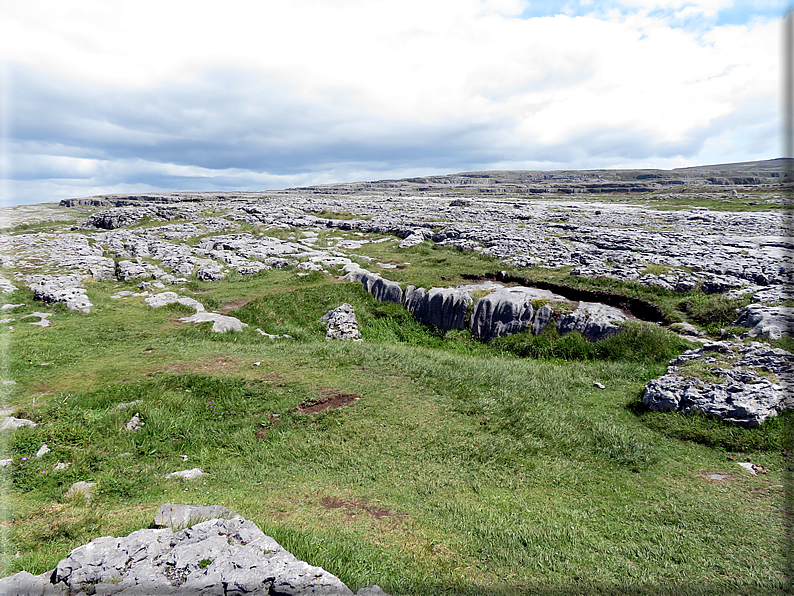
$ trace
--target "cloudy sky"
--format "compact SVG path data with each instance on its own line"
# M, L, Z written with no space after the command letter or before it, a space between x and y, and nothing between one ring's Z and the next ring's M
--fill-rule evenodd
M494 169L546 169L646 167L664 168L773 158L781 155L779 105L782 20L789 3L780 0L233 0L0 0L0 196L4 205L43 202L110 192L190 190L260 190L312 184Z

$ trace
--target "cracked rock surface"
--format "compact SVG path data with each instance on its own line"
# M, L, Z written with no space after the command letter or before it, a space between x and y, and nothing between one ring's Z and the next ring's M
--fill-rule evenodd
M726 341L708 343L696 350L689 350L671 361L666 374L647 383L642 400L652 411L676 410L687 413L697 411L727 421L750 427L757 427L766 419L794 406L789 392L794 376L794 354L755 341L748 345Z
M165 504L157 514L157 523L175 526L161 529L141 529L121 538L103 537L75 549L59 562L54 570L35 576L24 571L0 580L0 593L18 596L92 594L127 596L158 595L185 596L189 595L312 596L353 596L353 592L337 577L321 568L299 560L251 522L221 507L198 507ZM208 519L184 529L177 529L180 523L215 514L226 519ZM377 585L359 590L358 595L387 596ZM167 516L162 508L179 508L177 519Z

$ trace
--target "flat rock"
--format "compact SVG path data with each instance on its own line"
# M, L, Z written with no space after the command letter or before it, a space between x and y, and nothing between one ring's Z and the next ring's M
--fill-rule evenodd
M249 326L234 317L208 312L199 312L188 317L179 318L180 322L195 323L213 322L212 330L215 332L242 331L243 328Z
M165 475L165 478L181 478L189 480L193 480L206 474L199 468L191 469L173 472Z
M18 428L25 427L35 428L38 424L28 419L23 419L17 418L10 416L5 416L0 422L0 431L10 430L14 430Z

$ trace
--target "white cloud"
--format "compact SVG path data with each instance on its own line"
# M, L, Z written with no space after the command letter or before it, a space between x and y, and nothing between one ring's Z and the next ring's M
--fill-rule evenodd
M609 5L623 8L602 19L596 15L517 18L532 5L522 0L298 0L287 2L208 1L84 0L76 4L50 0L0 1L0 58L19 72L14 133L26 152L65 158L105 160L95 177L133 176L137 166L146 175L188 180L219 179L255 184L262 171L284 176L397 172L413 167L463 169L499 163L557 163L571 155L569 167L677 160L695 160L710 138L728 139L730 159L769 157L755 140L746 151L738 131L758 128L757 117L777 94L780 23L759 20L732 26L673 27L667 19L673 13L710 16L731 5L730 0L620 0ZM149 163L174 164L169 172L152 170ZM61 169L88 167L66 160Z

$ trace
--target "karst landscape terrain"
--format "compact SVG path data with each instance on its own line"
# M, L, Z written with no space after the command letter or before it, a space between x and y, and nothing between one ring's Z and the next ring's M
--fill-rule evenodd
M786 594L790 551L783 510L791 496L792 438L792 261L790 164L779 160L667 170L529 171L478 172L256 192L191 192L93 196L2 209L2 374L2 577L0 591L17 594L361 594L713 595Z

